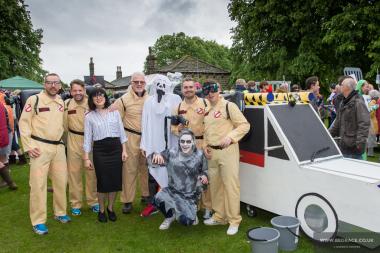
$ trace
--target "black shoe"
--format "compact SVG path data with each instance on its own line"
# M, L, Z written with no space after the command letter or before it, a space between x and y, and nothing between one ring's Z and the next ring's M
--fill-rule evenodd
M146 204L148 204L150 201L150 197L148 196L141 196L141 203Z
M123 213L125 214L129 214L132 210L133 208L132 203L124 203L122 210Z
M11 164L16 164L16 155L9 155L8 160L10 165Z
M111 211L107 208L107 211L109 220L115 222L117 219L115 212Z
M107 217L105 213L106 212L100 212L99 210L98 217L99 222L105 223L106 221L107 223Z
M28 161L27 160L25 156L25 154L21 154L23 155L19 155L19 158L18 165L22 165L27 164Z

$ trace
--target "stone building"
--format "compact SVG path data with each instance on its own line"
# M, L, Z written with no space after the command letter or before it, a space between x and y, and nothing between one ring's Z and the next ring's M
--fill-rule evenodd
M147 67L146 74L160 73L165 75L169 72L178 72L182 73L184 77L189 76L198 81L202 82L208 79L213 79L220 83L224 87L228 86L228 82L231 74L231 72L210 64L204 61L194 57L187 55L173 62L166 66L157 69L156 62L156 58L153 54L151 48L149 48L149 54L146 59Z

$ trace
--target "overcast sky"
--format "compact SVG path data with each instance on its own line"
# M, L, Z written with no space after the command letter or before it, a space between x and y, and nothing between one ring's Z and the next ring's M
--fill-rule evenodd
M232 43L230 29L235 25L229 18L227 8L228 0L78 0L25 0L29 7L34 28L42 28L44 38L40 56L43 60L43 69L60 74L63 81L68 82L76 78L83 79L83 75L89 75L89 58L94 57L95 75L104 75L107 82L116 79L116 66L122 66L123 77L137 71L142 71L144 62L147 55L149 46L153 46L156 40L162 35L182 32L190 36L197 36L209 40L214 40L219 43L230 47Z

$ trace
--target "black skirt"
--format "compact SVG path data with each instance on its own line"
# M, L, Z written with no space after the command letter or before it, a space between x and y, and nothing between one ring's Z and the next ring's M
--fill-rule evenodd
M93 150L93 158L95 171L97 179L97 192L104 193L122 191L122 147L120 142L120 138L109 137L98 141L94 141Z

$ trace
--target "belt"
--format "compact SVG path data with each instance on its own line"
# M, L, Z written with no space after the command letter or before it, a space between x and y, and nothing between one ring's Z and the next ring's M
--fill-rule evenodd
M125 131L138 135L141 135L141 132L135 131L135 130L124 127Z
M195 139L203 139L203 136L195 136Z
M84 136L84 132L80 132L70 129L69 128L69 132L71 132L71 133L79 135Z
M62 140L56 141L49 140L38 137L37 136L31 135L31 138L38 141L49 144L57 145L61 144L64 145L64 144Z
M207 146L213 149L221 150L225 148L221 146L217 146L209 145Z

